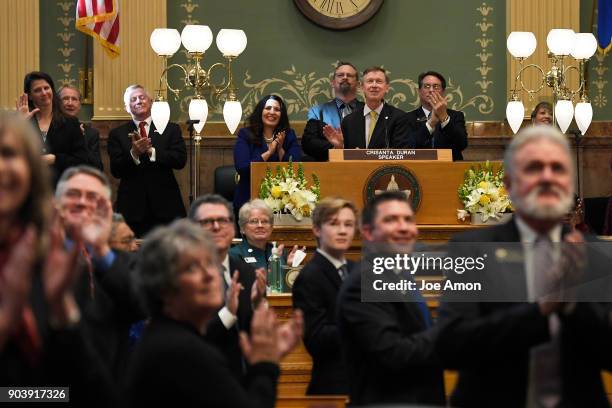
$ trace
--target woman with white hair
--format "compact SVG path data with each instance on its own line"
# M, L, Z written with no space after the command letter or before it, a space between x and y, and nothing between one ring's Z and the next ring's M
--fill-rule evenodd
M259 199L253 199L242 206L239 211L238 218L239 227L243 238L241 244L231 247L230 254L238 257L255 268L263 267L267 269L273 246L269 241L273 230L273 213L263 200ZM279 248L283 255L281 259L283 263L291 264L298 247L296 244L288 255L284 249L284 245L280 244Z
M151 314L151 320L135 350L127 378L127 397L130 407L172 406L225 407L274 407L280 359L296 345L302 335L302 319L299 313L287 324L277 327L274 311L260 307L254 312L250 338L242 331L240 341L243 354L249 365L245 384L240 384L231 371L225 358L215 346L207 341L204 335L209 322L217 313L224 301L221 280L220 264L215 247L208 233L190 220L179 220L166 227L160 227L147 236L140 252L140 266L137 272L137 283ZM238 282L234 279L231 290L235 290Z

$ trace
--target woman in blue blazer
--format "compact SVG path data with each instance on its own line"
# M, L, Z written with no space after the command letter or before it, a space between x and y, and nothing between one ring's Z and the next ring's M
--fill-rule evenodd
M241 206L250 199L250 168L251 162L276 162L292 160L296 162L301 160L301 149L294 131L290 126L286 106L280 96L274 95L267 95L260 100L248 120L248 125L240 130L234 149L234 163L240 178L234 197L234 208L237 213Z

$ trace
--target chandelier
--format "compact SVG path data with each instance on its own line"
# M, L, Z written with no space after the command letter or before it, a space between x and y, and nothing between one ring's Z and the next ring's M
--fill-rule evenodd
M531 32L511 32L507 39L507 48L509 52L519 64L519 69L514 81L514 85L510 92L510 100L507 105L506 116L512 130L515 134L522 124L524 116L524 106L519 95L521 90L525 91L531 99L546 86L552 88L554 110L553 115L554 122L558 124L561 131L565 133L574 116L582 135L586 132L591 123L593 112L587 93L587 86L584 75L585 62L594 55L597 49L597 41L592 33L576 33L570 29L551 29L547 36L548 56L551 66L546 74L543 68L536 64L524 65L524 61L532 55L537 45L536 36ZM538 70L540 74L540 83L535 89L527 89L524 84L522 75L529 68ZM567 75L570 69L579 71L579 84L577 89L570 89L567 84ZM571 55L578 63L578 68L574 65L566 65L566 58ZM572 101L575 97L579 98L575 110Z
M150 37L150 44L156 54L163 59L163 69L151 113L153 122L161 134L165 128L170 118L170 107L164 94L164 90L172 92L177 100L182 89L189 88L193 90L193 96L189 104L189 119L200 121L193 125L198 139L208 116L208 104L204 96L207 91L212 91L211 95L218 97L225 94L225 101L223 111L224 120L231 134L235 133L242 116L242 108L236 93L237 89L234 84L231 66L233 61L243 52L247 44L247 38L243 30L227 29L221 29L216 38L216 44L227 63L215 63L207 69L200 66L205 53L212 43L213 37L211 29L204 25L186 25L179 36L177 29L155 28ZM190 57L186 64L173 64L168 66L168 58L172 57L180 48L181 42ZM179 88L174 88L169 85L167 74L171 68L177 68L181 73L183 85ZM211 73L216 68L225 68L227 80L219 84L212 84Z

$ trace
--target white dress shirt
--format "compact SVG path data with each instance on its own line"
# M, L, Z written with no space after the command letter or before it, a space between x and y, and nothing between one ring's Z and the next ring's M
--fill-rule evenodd
M140 130L139 126L141 122L145 123L144 129L147 136L148 137L149 137L152 120L150 116L143 121L141 121L133 120L133 122L136 126L137 131L140 135ZM154 147L152 147L152 153L149 159L152 163L156 161L156 152ZM139 158L134 156L131 149L130 149L130 153L135 164L139 166L140 162Z

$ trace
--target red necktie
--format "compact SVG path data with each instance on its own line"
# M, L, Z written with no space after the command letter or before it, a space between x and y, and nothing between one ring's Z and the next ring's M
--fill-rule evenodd
M147 122L143 121L139 123L139 130L141 138L145 139L147 138L147 134L145 128L146 123Z

